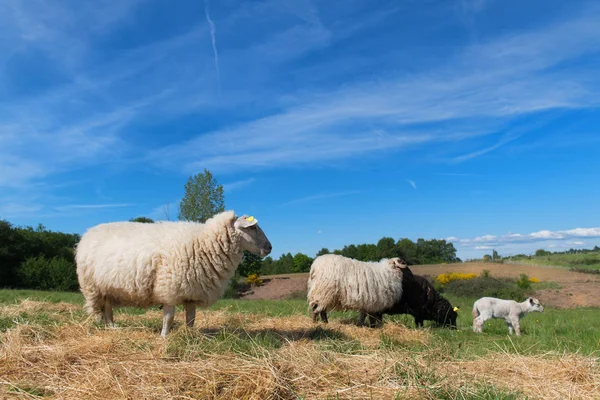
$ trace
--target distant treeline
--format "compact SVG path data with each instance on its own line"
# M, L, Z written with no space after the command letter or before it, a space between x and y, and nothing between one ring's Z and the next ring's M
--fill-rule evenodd
M50 231L40 224L37 228L27 227L14 227L8 221L0 220L0 287L23 288L70 291L78 288L74 258L74 247L81 237L77 234L69 234Z
M406 237L397 241L389 237L384 237L375 244L346 245L340 250L335 250L331 252L326 248L321 249L316 256L332 253L364 261L377 261L383 258L400 257L409 265L447 263L462 262L456 255L456 250L452 243L445 240L431 239L433 240L418 239L416 243ZM261 262L260 273L265 275L301 272L309 272L313 258L301 253L293 255L288 253L283 255L277 260L267 257Z
M81 237L77 234L69 234L50 231L40 224L37 228L12 226L8 221L0 220L0 287L72 291L78 288L74 258L74 247ZM388 237L384 237L375 244L349 245L331 252L363 261L377 261L382 258L399 257L406 261L409 265L460 262L453 244L442 240L429 240L419 239L415 242L405 238L396 241ZM309 271L314 259L302 253L293 254L287 253L275 261L271 256L261 260L258 256L246 252L237 274L244 277L251 274L266 275ZM322 248L316 256L331 253L328 249ZM137 218L138 222L154 222L149 219Z

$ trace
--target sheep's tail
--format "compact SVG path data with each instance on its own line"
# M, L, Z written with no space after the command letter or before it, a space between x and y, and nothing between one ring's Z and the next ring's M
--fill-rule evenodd
M480 314L480 313L477 307L477 303L476 302L473 306L472 314L474 318L477 318Z

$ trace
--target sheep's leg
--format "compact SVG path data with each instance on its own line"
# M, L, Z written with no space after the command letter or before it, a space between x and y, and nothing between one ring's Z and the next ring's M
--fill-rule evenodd
M360 326L364 326L365 324L365 320L367 315L365 311L364 310L360 310L360 312L358 324Z
M319 313L317 312L313 312L312 315L312 319L314 323L317 323L318 321L318 317Z
M373 328L377 326L381 323L382 325L382 313L377 313L373 314L369 314L370 327Z
M186 314L186 323L187 327L191 328L194 326L196 315L196 305L193 303L187 303L185 304Z
M164 339L166 337L170 329L173 322L175 310L175 306L171 305L164 305L163 308L164 313L163 322L163 326L162 330L161 335Z
M424 319L423 319L419 317L415 317L415 326L418 328L422 328L424 325Z
M106 299L104 303L103 310L103 317L105 325L110 327L114 327L113 316L112 304L110 300L111 299Z
M481 316L476 317L473 322L473 331L477 333L481 333L482 332L482 328L485 321Z
M327 312L325 311L321 311L320 314L322 322L327 323L328 323L328 321Z

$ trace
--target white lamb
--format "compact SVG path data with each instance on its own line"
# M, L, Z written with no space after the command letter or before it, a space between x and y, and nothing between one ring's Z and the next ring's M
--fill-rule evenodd
M402 267L406 265L398 258L383 259L379 262L364 262L334 254L318 256L312 264L308 281L308 291L307 300L315 322L319 314L323 322L328 323L327 312L335 309L340 310L356 310L361 311L360 325L364 323L364 318L367 313L373 316L390 307L402 297ZM370 318L372 325L375 319Z
M530 312L543 312L544 308L537 299L530 297L521 303L511 300L506 300L488 297L483 297L475 302L472 311L474 319L473 324L473 332L482 333L483 323L491 318L505 319L508 327L509 334L513 334L513 327L517 336L520 336L520 327L519 320Z
M197 306L209 306L221 297L229 281L243 258L243 249L264 257L270 253L272 246L255 218L244 216L237 218L233 211L226 211L211 218L204 224L192 222L161 222L153 224L129 222L105 223L89 229L82 237L76 249L76 257L78 280L86 302L86 309L91 314L96 312L107 325L113 325L112 305L127 305L145 307L155 304L162 304L164 313L162 336L166 336L173 321L176 304L185 304L187 326L193 327Z

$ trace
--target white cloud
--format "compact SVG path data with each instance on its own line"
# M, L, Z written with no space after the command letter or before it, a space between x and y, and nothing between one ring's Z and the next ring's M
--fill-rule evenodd
M407 182L415 189L417 189L417 187L415 181L408 179L407 178Z
M495 247L506 246L510 244L537 243L548 241L562 241L567 245L581 245L586 244L582 241L573 241L573 239L582 238L600 238L600 228L576 228L574 229L559 231L542 230L526 234L518 234L510 233L500 236L490 235L486 235L470 239L466 238L449 237L445 240L450 241L463 248L488 246Z

